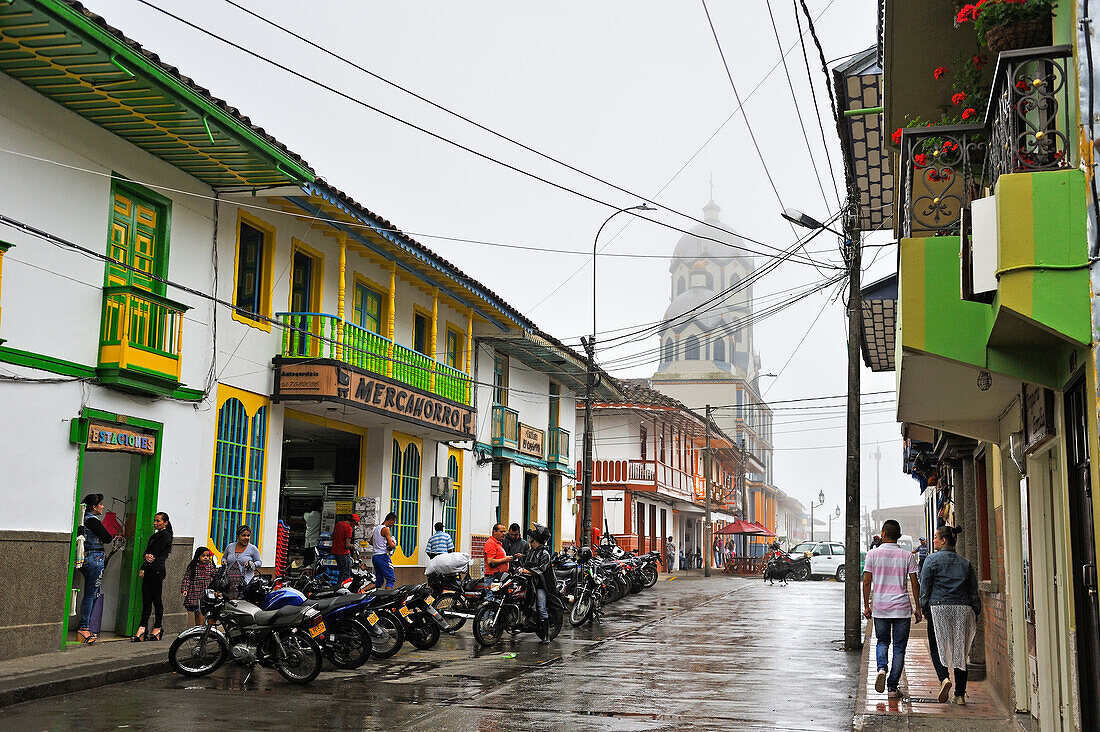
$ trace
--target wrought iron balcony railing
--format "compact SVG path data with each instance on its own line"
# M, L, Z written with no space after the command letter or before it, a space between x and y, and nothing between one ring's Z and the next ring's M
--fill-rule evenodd
M1060 169L1068 166L1071 149L1069 135L1071 127L1071 88L1067 74L1067 60L1072 56L1072 46L1064 45L1002 52L998 59L985 120L989 135L986 185L993 188L999 175Z
M283 333L282 356L294 358L326 358L338 360L380 375L389 376L402 383L462 404L471 404L471 379L461 371L418 352L395 343L389 339L328 314L301 312L284 312L276 315L284 325Z
M984 157L983 126L974 125L946 125L903 129L901 144L901 175L903 211L901 233L904 238L959 234L964 211L979 194Z

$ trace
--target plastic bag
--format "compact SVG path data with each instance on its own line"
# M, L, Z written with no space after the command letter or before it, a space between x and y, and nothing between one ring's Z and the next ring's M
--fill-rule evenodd
M465 554L458 552L452 552L439 555L429 560L425 570L425 575L442 574L459 574L468 570L469 564L469 558Z

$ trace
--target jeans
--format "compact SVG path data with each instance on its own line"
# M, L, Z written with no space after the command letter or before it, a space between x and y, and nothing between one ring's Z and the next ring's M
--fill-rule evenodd
M86 552L81 570L84 580L83 598L81 604L79 629L88 629L95 601L99 594L96 585L104 570L105 553L101 551Z
M940 658L934 626L929 606L925 612L929 650L931 660L941 683L949 677L949 671ZM954 669L954 696L964 696L966 691L967 669Z
M333 555L338 568L339 576L338 583L342 583L346 579L351 578L351 557L349 553L344 555Z
M878 670L883 671L889 670L887 685L888 690L897 690L903 668L907 643L909 638L911 623L911 618L879 618L875 617L874 624L877 646L876 657ZM888 664L888 653L892 640L892 663Z
M395 586L396 577L389 554L373 554L372 561L374 569L376 588L383 588L391 589Z
M542 620L546 620L548 619L546 590L542 588L537 588L535 593L536 607L539 615Z

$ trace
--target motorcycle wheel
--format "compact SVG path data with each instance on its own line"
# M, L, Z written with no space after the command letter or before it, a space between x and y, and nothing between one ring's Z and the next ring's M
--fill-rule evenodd
M804 581L809 579L810 574L808 566L804 565L796 569L792 575L793 579L797 581Z
M570 624L575 627L581 625L587 621L593 610L594 599L590 591L586 589L582 593L575 601L570 612Z
M657 583L659 576L657 568L653 565L649 564L642 569L642 574L645 588L651 588Z
M555 639L562 629L563 623L563 615L561 611L553 606L548 609L548 623L546 640L551 641Z
M440 628L434 621L422 614L418 614L409 627L406 636L407 640L416 648L422 650L427 650L435 646L440 637Z
M323 654L318 644L304 632L292 630L280 633L281 644L286 653L276 652L273 663L277 671L289 682L297 684L305 684L314 680L321 671L323 660ZM277 644L272 644L277 648Z
M372 644L371 655L378 659L390 658L400 650L405 638L403 624L394 613L387 611L377 611L378 619L375 627L381 631L381 635L372 635Z
M632 577L630 581L630 587L629 592L632 594L636 594L641 592L645 587L644 581L639 577Z
M352 669L359 668L370 658L372 646L369 632L357 621L351 620L338 623L330 629L330 639L325 648L325 655L333 666L342 669Z
M621 575L617 575L616 580L619 586L618 599L622 599L629 594L631 585L629 580L625 577Z
M612 604L618 601L622 596L622 587L616 579L612 578L605 587L605 593L604 598L605 604Z
M454 632L460 629L465 623L467 619L460 617L454 617L448 614L453 611L462 611L455 607L456 603L456 596L453 594L448 594L441 597L437 598L433 606L444 618L448 622L448 632Z
M477 611L473 620L473 630L476 641L481 645L486 647L494 645L499 641L504 629L494 624L494 619L497 613L497 606L493 604L483 604Z
M204 641L202 635L194 635L175 639L169 650L169 662L175 672L187 677L197 677L209 674L218 669L228 658L229 650L225 640L218 634L210 633Z

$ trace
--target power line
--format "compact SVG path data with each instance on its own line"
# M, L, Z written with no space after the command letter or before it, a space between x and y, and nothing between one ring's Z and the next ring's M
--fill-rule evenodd
M406 120L277 61L259 53L145 0L136 1L187 26L258 60L281 70L307 83L318 87L354 104L370 110L392 121L415 130L427 136L489 162L496 164L522 176L530 178L556 189L602 206L618 210L619 206L561 184L472 148L410 121ZM733 245L721 240L687 230L659 220L642 216L633 211L627 211L630 215L659 226L685 234L689 234L735 249L753 250ZM818 268L822 266L838 270L842 267L817 262L808 256L796 259L789 254L785 257L790 261ZM738 234L739 238L770 249L781 251L778 247Z
M821 121L820 111L809 63L797 0L792 0L794 7L794 16L798 32L799 42L802 52L809 87L814 108L815 118L820 132L824 150L831 175L831 180L838 202L838 206L843 207L843 203L840 196L831 159L830 146L826 138L824 126ZM855 55L856 52L848 56Z

